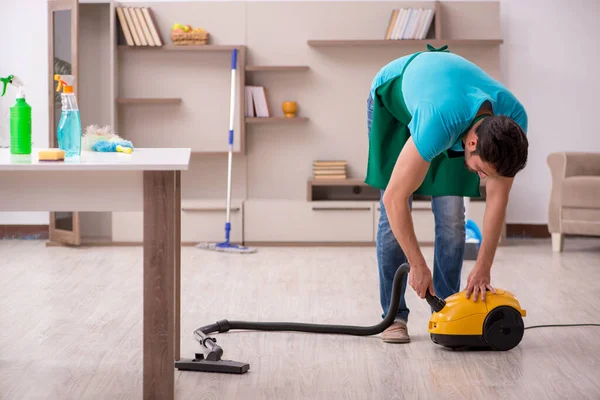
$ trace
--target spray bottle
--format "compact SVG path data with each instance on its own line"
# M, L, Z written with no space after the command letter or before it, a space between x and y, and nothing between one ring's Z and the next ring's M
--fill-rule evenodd
M23 89L23 83L16 77L12 75L5 78L0 78L3 85L1 97L5 95L8 83L17 88L16 103L10 109L10 144L11 154L31 154L32 148L32 111L30 105L25 101L25 97Z
M77 101L73 89L74 77L71 75L57 75L53 77L58 82L57 93L63 88L63 93L61 94L62 112L57 131L57 136L59 148L65 151L65 158L76 158L80 156L81 152L82 129Z

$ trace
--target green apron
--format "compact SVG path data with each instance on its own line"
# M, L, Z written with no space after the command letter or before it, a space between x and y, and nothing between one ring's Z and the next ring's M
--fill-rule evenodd
M422 52L418 52L408 60L399 76L388 81L377 88L373 101L373 112L369 142L369 154L365 184L384 190L388 183L400 152L410 136L408 126L412 118L406 107L402 91L402 79L406 67ZM464 152L456 152L449 149L433 159L423 182L414 194L429 196L449 196L480 197L480 182L478 174L468 170L464 164ZM427 44L428 51L447 51L447 46L437 49Z

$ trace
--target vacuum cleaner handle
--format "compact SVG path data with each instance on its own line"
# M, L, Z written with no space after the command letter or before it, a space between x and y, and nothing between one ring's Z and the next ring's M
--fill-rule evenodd
M446 303L443 299L432 294L427 289L426 294L426 300L431 307L435 312L437 312L441 311L444 307Z

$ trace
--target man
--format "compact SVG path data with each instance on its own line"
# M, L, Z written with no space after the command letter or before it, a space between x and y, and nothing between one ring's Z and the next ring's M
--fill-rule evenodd
M380 299L384 317L389 309L393 278L397 268L406 261L410 263L409 284L422 299L428 291L444 298L459 291L465 240L464 197L479 197L480 179L486 178L486 205L481 245L477 261L467 280L466 296L474 301L483 301L487 290L495 292L491 284L490 272L501 231L513 178L526 165L528 149L526 112L515 96L476 65L448 51L446 45L439 50L428 45L428 50L397 59L382 68L373 81L368 103L369 154L366 183L381 189L381 213L376 240L380 285ZM411 215L412 194L431 195L435 224L433 276L418 245ZM405 343L410 341L406 324L409 312L402 292L399 312L394 323L382 335L384 342Z

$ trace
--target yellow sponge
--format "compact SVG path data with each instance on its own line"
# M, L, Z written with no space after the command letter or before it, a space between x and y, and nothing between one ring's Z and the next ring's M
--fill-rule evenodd
M64 150L58 149L43 149L45 150L40 150L38 154L38 160L41 161L60 161L64 160L65 156L65 154Z

